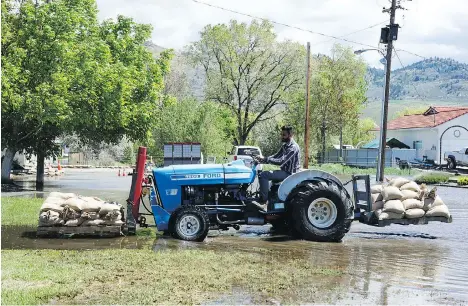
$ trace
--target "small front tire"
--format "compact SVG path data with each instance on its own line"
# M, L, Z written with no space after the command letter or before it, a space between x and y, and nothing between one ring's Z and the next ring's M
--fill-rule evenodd
M454 159L450 157L451 158L448 158L447 168L451 170L457 169L456 168L456 163Z
M194 206L183 206L176 210L173 214L172 219L170 223L170 230L172 234L175 238L187 241L196 241L200 242L204 240L208 234L210 225L208 216L207 216L206 212L199 208Z

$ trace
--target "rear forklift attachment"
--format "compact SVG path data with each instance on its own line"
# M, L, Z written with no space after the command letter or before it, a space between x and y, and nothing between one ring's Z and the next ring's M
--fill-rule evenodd
M353 193L355 205L355 210L354 212L355 220L369 225L381 227L388 226L392 224L409 225L424 225L434 221L446 223L452 223L452 217L447 218L445 217L428 217L424 216L420 218L408 219L395 219L379 220L378 218L372 210L372 204L370 188L370 175L352 175L353 189ZM364 181L365 191L358 190L358 181Z
M143 180L145 168L146 158L146 147L139 147L136 165L136 167L133 171L132 178L132 183L128 199L127 200L127 230L129 235L136 235L136 226L137 222L141 223L141 220L139 220L139 216L140 198L142 191Z

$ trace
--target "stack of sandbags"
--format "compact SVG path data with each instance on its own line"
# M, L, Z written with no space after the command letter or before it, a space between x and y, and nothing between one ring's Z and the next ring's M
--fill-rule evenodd
M42 205L39 218L39 226L86 226L123 225L122 218L121 205L117 203L109 203L95 197L84 197L69 193L52 192Z
M443 217L451 217L447 207L436 193L436 187L429 192L424 184L420 186L416 183L407 179L399 177L391 180L386 185L375 185L371 187L372 208L379 220L408 218L408 219L424 217L422 216L434 217L438 216Z

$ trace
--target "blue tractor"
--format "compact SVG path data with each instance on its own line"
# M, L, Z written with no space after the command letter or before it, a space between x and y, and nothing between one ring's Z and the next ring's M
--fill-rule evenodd
M241 225L262 225L269 223L277 230L305 240L332 242L340 241L349 230L353 220L376 226L385 226L393 223L404 224L425 224L429 221L451 222L451 219L438 217L413 219L379 220L372 211L369 175L353 176L353 200L341 181L336 177L326 172L314 170L306 170L293 174L281 182L273 182L269 192L268 207L265 212L252 204L256 191L252 187L258 174L256 162L248 168L241 159L225 164L204 164L176 165L153 169L146 177L144 171L146 156L146 148L140 148L127 207L127 229L130 234L136 232L136 225L146 226L146 215L152 215L157 229L171 235L176 238L189 241L204 241L210 229L226 230L230 228L239 229ZM358 181L364 181L365 191L358 191ZM140 202L145 206L147 213L140 213ZM150 208L144 204L144 197L149 197Z

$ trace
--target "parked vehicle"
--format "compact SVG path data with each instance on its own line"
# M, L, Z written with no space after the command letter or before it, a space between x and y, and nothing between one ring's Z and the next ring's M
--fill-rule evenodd
M445 152L444 154L444 158L447 162L447 168L450 169L454 169L458 166L463 166L468 167L468 147L464 147L458 151L453 151Z
M262 155L261 149L259 147L253 146L234 146L230 153L228 151L229 156L228 158L228 162L230 162L238 160L243 160L245 165L249 167L250 167L253 160L253 156L257 156ZM261 171L261 168L257 169Z

